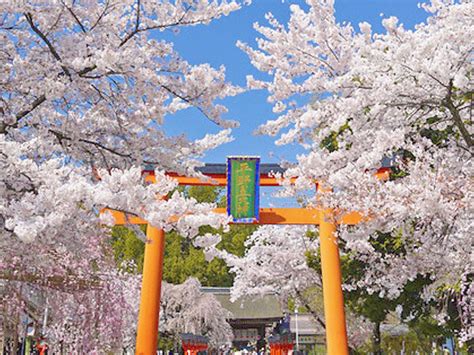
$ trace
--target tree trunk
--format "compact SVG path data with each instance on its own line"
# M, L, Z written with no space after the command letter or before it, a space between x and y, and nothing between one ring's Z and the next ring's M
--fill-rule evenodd
M380 322L375 322L377 323L374 323L372 339L372 346L373 354L376 355L382 355L381 346L381 341L380 326Z

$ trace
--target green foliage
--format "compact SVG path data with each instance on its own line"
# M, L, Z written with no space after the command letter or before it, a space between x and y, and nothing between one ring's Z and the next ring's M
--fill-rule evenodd
M450 320L443 326L439 326L431 315L436 305L435 303L427 304L422 300L421 295L424 288L432 282L429 275L418 275L415 279L407 282L399 296L394 299L388 299L376 293L371 294L364 288L345 292L345 300L348 307L352 312L363 316L374 323L381 323L386 321L388 315L392 314L398 305L402 306L401 320L409 319L408 324L412 332L407 337L394 339L387 337L382 341L382 348L386 350L396 348L395 344L400 345L402 341L411 342L406 348L411 347L421 350L426 343L431 344L428 338L433 339L454 335L454 330L459 328L459 320L454 308ZM379 232L370 237L369 241L375 252L379 253L383 256L394 255L401 256L405 254L407 245L401 230L395 230L390 233ZM369 265L357 258L353 253L341 253L341 269L344 283L355 283L363 278ZM320 251L308 252L306 258L308 266L321 273L321 260ZM373 344L362 349L360 353L372 352ZM344 251L344 241L340 240L340 248ZM452 292L452 286L448 289Z
M392 167L390 171L389 178L391 181L405 177L409 175L406 171L399 168L400 167L394 166L396 167Z
M428 315L424 317L418 317L408 324L410 324L410 329L417 334L419 338L423 339L424 338L436 338L441 336L443 338L455 335L447 328L439 325L438 322Z
M138 239L133 231L121 226L115 226L112 231L112 240L111 240L114 257L118 265L129 272L137 272L141 273L143 269L144 251L144 243ZM147 227L142 226L143 233ZM135 265L130 265L131 263Z
M402 353L403 348L405 354L414 354L417 352L424 354L432 347L432 343L430 338L413 330L410 330L407 334L396 336L382 335L381 346L385 353L390 354L398 354ZM371 353L372 348L372 344L366 344L358 348L355 354L366 354Z
M231 225L228 233L219 232L222 238L221 242L219 243L217 247L222 250L225 250L231 253L240 257L244 256L246 248L244 244L248 236L257 230L258 227L254 225Z
M337 139L340 135L342 135L347 129L349 132L353 132L352 131L349 124L349 119L345 124L340 127L337 131L331 131L331 133L321 141L320 147L323 149L327 149L330 153L339 149L339 143Z
M162 333L160 331L158 338L158 349L167 349L165 350L179 349L178 344L178 340L168 334Z
M422 126L419 126L419 132L421 136L430 139L432 143L441 148L444 147L449 140L456 140L456 141L460 139L460 133L455 124L451 123L442 128L439 127L439 124L444 122L442 121L447 119L436 115L434 116L428 117ZM472 100L472 94L467 93L459 97L458 100L464 103L468 102ZM468 121L463 123L466 125L470 125L473 123Z
M395 156L402 160L400 161L406 162L411 161L415 161L416 157L408 150L404 149L399 149L394 153L394 157ZM408 172L403 169L399 166L393 166L391 167L390 176L390 180L394 180L408 176Z
M324 355L327 353L325 344L315 344L312 349L308 352L308 355Z
M200 281L203 286L217 286L230 287L233 283L234 276L229 273L229 269L223 260L219 259L214 259L209 262L205 259L204 252L200 249L193 246L192 241L181 236L174 232L167 234L165 253L163 277L165 281L176 284L184 282L189 277L195 277ZM217 246L220 250L225 250L237 256L243 256L245 252L245 247L244 243L248 236L256 230L257 226L231 226L229 232L224 232L221 230L216 231L208 226L200 227L200 234L211 233L217 233L221 235L222 240Z
M376 232L374 236L371 236L369 240L376 252L380 253L384 256L389 255L397 255L397 256L406 254L405 246L403 236L401 230L390 233Z
M218 203L219 207L223 207L225 204L225 199L224 190L222 187L210 186L188 186L190 187L181 188L187 197L196 199L197 202L202 203L206 202L211 203Z
M203 251L193 246L191 241L173 232L166 234L166 242L163 275L163 279L169 283L178 284L183 283L188 277L197 277L203 286L232 286L233 278L229 272L225 262L219 259L214 259L210 262L206 261Z
M308 266L309 267L316 271L317 273L321 275L322 274L321 267L321 258L320 249L318 248L319 249L315 252L308 251L305 253L306 257L306 261Z
M454 124L449 125L444 129L437 129L429 127L430 128L424 128L420 130L420 135L431 140L436 146L441 147L448 141L450 137L454 136L455 138L459 138L459 135L456 129Z
M207 261L202 250L193 246L192 241L179 235L175 232L166 233L166 240L164 258L163 280L170 283L177 284L184 282L188 277L196 277L203 286L223 286L230 287L233 283L234 276L229 273L229 269L223 260L217 259ZM143 269L144 249L144 243L136 237L135 233L124 227L114 227L111 241L116 262L128 271L141 273ZM220 233L222 240L217 247L239 256L243 256L245 252L245 241L249 235L255 231L258 227L250 225L246 226L231 226L229 231L225 233L221 230L215 230L208 226L200 227L200 234L211 233ZM225 196L222 188L211 186L193 186L184 188L178 187L187 197L193 198L200 202L215 202L221 207L225 205ZM145 226L141 229L145 232Z

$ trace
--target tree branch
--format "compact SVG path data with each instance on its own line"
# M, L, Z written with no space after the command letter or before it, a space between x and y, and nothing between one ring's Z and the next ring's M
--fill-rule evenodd
M336 73L336 71L328 62L323 59L308 52L297 47L295 47L293 48L307 56L316 60L323 64L329 70L328 72L331 77L334 77Z
M138 33L147 31L155 29L159 29L181 25L187 25L199 23L203 21L202 19L195 20L191 21L182 22L182 21L188 12L191 8L191 6L188 6L181 17L176 22L172 23L152 26L140 29L136 26L134 30L127 35L121 42L119 45L119 48L126 44L132 37ZM137 14L137 18L139 16L138 12Z
M30 113L36 108L42 104L46 99L45 95L42 95L36 99L34 101L29 109L20 112L14 117L16 117L16 121L15 122L11 124L7 124L4 122L0 122L0 134L4 134L8 131L7 130L9 127L16 128L18 127L18 122L24 117Z
M127 35L122 41L119 46L120 47L121 47L136 34L139 32L140 14L140 0L137 0L137 9L136 22L134 30Z
M90 27L90 31L91 31L99 24L103 17L106 13L109 7L109 2L108 0L105 2L104 9L99 16L94 24Z
M299 290L295 289L296 294L298 297L301 302L302 300L303 305L310 313L317 322L325 329L326 327L325 323L320 317L311 307L304 296L302 294Z
M95 64L89 67L87 67L77 72L77 74L81 77L86 76L84 75L92 71L98 67Z
M84 26L80 20L77 16L73 11L72 8L68 7L64 2L65 1L61 1L62 3L66 8L75 20L76 22L80 27L83 33L85 33L87 32Z
M98 142L93 141L88 139L81 138L77 140L80 141L78 142L89 144L94 146L99 149L104 150L112 154L120 157L129 159L133 159L133 156L130 154L122 153L112 148L106 146ZM61 132L50 129L48 131L54 135L58 140L60 144L63 144L63 141L72 141L72 139ZM148 164L159 164L159 163L155 161L143 160L143 163Z
M46 99L45 95L42 95L39 97L34 101L29 109L22 111L16 115L17 122L18 121L30 113L36 108L42 104Z
M24 15L31 28L43 41L46 44L50 51L53 56L57 61L62 62L62 60L58 53L54 47L49 40L34 23L32 16L30 13L24 13ZM68 69L63 65L61 65L61 67L65 74L71 79L71 75Z
M140 6L141 4L140 0L137 0L137 12L136 21L135 30L138 30L140 22Z
M208 120L218 125L201 107L194 103L191 99L180 94L176 92L167 86L162 84L159 85L174 96L182 100L187 103L193 107L197 108ZM201 92L201 94L199 96L203 94Z
M473 146L473 140L471 135L464 124L460 115L452 100L452 91L453 85L451 79L448 89L448 94L443 102L443 104L450 112L452 116L454 122L461 134L469 149Z

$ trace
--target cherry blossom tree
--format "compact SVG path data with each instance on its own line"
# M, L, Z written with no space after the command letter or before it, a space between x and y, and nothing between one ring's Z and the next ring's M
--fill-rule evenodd
M89 283L81 289L70 289L64 286L53 288L50 283L47 290L43 286L31 285L25 282L21 283L20 294L15 293L19 287L13 287L18 281L10 282L2 294L2 304L10 316L4 323L18 328L22 331L21 324L14 324L14 316L25 310L34 316L38 328L47 339L50 352L64 352L99 353L105 351L116 353L135 349L136 323L138 316L141 276L118 271L114 268L85 281ZM191 333L208 336L211 346L216 348L230 343L233 337L231 327L227 321L233 315L223 308L213 295L202 291L199 281L191 278L179 285L163 283L160 319L160 333L172 337L178 341L181 333ZM42 327L46 311L46 326Z
M138 307L138 299L133 299L140 291L140 278L118 272L113 264L105 265L101 264L101 272L87 273L86 267L75 271L75 279L68 273L61 273L57 272L45 276L41 283L31 278L32 273L28 274L27 281L24 274L16 278L8 281L0 291L0 295L2 302L2 315L0 319L4 328L13 330L6 336L9 341L16 345L18 335L23 336L25 324L20 323L21 318L27 316L35 325L37 337L42 336L46 338L49 349L55 353L79 351L86 353L91 353L103 350L117 353L123 348L133 346L135 338L131 338L136 320L134 309Z
M175 191L176 182L166 177L164 171L192 174L206 151L231 140L230 129L238 123L223 119L227 109L215 101L240 93L241 89L225 82L225 68L214 69L209 64L191 65L178 55L172 43L161 38L162 31L179 31L180 27L206 24L239 9L240 1L150 1L142 0L66 1L4 2L0 3L0 35L2 46L0 53L0 278L6 280L14 294L23 283L51 295L50 302L65 300L56 315L58 331L50 336L59 340L59 332L74 333L71 323L86 329L100 329L86 326L100 317L96 327L102 327L121 304L109 287L122 282L122 277L113 268L107 243L111 215L98 213L105 208L118 209L143 218L158 227L178 230L187 237L196 234L200 225L220 226L227 218L210 213L214 204L200 204ZM185 136L169 137L161 129L164 121L180 110L193 110L222 129L191 142ZM141 172L146 163L155 169L157 184L146 185ZM86 349L106 346L91 335L82 337L81 348ZM169 194L168 200L158 198Z
M47 295L47 300L44 305L49 311L44 335L48 342L49 349L54 352L70 352L77 351L87 353L99 353L105 351L118 353L125 349L134 347L135 339L136 309L138 309L138 302L141 283L141 278L132 275L122 274L113 269L106 274L102 274L99 280L85 290L72 292L67 290L42 292Z
M174 51L171 43L159 39L159 31L204 23L238 9L240 5L234 1L215 2L171 1L160 3L134 1L96 3L89 1L83 3L31 4L12 2L2 2L1 34L4 45L1 56L3 74L1 106L2 198L2 232L29 242L38 236L75 235L80 226L72 220L90 220L102 207L120 208L146 217L157 226L167 225L170 214L181 212L195 205L188 201L179 212L173 207L183 204L182 198L176 195L177 200L156 201L156 194L165 194L176 186L159 174L157 184L147 187L140 183L140 169L145 164L153 164L158 171L169 170L190 174L199 163L195 160L207 150L230 140L228 127L236 126L236 122L223 120L224 107L213 103L217 99L236 94L241 90L224 82L224 68L216 70L207 65L190 65ZM183 137L166 137L160 126L167 115L192 107L201 112L204 117L227 129L193 142ZM94 175L100 175L101 182L94 181ZM164 217L160 211L167 211Z
M301 143L308 151L297 158L299 163L287 171L285 177L298 177L297 185L288 187L289 193L299 196L311 207L322 203L343 213L348 210L357 210L370 217L369 221L354 227L340 229L340 235L351 252L372 267L368 269L363 278L351 286L365 289L382 297L397 298L406 283L420 275L429 276L433 281L423 294L427 300L435 297L441 285L456 287L462 275L470 275L473 271L473 245L471 216L472 196L472 92L474 23L472 16L474 4L469 1L436 0L420 5L431 15L425 23L421 23L409 31L394 17L382 19L385 33L373 33L370 24L362 22L356 30L349 24L335 22L333 0L307 0L305 9L295 4L290 6L291 15L286 27L271 15L267 14L268 26L254 25L261 36L257 41L257 48L239 43L257 69L270 75L270 80L248 77L248 87L267 90L277 118L270 120L259 128L260 133L279 136L276 144ZM377 232L399 234L405 251L399 255L378 253L369 242ZM299 193L300 188L310 188L316 180L333 188L333 193L320 194L313 199ZM390 181L382 182L372 175L383 162L388 162L392 169ZM474 334L470 330L465 332L462 340L468 340Z
M190 333L207 336L211 347L216 348L226 345L230 345L233 338L233 333L230 324L226 321L233 316L230 312L223 308L213 294L201 291L201 285L197 279L193 278L189 278L182 284L176 285L164 283L163 288L163 295L161 303L160 324L160 332L179 338L180 333Z
M231 301L238 302L245 296L260 297L268 293L275 294L283 304L287 304L290 299L310 312L315 322L324 328L325 324L321 300L321 275L309 264L310 256L318 253L319 243L315 233L314 227L292 226L262 226L245 240L246 251L244 256L240 257L216 248L211 245L206 248L207 256L222 258L229 266L231 272L235 274L235 280L231 292ZM366 341L370 332L369 322L352 314L348 314L349 341L351 346L357 347Z
M278 292L284 300L296 296L298 291L303 289L310 285L321 285L320 276L313 270L308 267L306 260L305 253L317 250L319 244L317 240L308 238L306 234L308 228L295 226L288 227L274 226L263 226L249 236L245 242L246 251L243 259L224 250L211 247L206 250L208 256L217 256L223 258L231 268L230 270L235 276L231 299L234 301L245 295L262 296L270 292Z

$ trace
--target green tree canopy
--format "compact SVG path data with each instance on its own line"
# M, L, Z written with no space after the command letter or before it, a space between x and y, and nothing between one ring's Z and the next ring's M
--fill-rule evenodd
M192 244L192 240L183 237L173 231L166 234L166 239L163 274L163 281L175 284L180 284L190 277L196 277L203 286L215 286L228 287L232 286L234 277L229 271L228 267L223 260L217 258L207 262L203 251ZM118 264L128 271L141 273L143 268L144 248L144 243L136 237L134 232L124 227L117 226L113 228L112 241L115 258ZM242 226L232 225L227 233L207 226L200 228L200 234L211 233L219 233L222 239L218 247L239 256L243 256L245 251L244 243L247 237L256 230L257 226ZM210 186L179 187L188 197L193 198L200 202L215 202L221 207L225 206L225 196L222 188ZM144 232L146 227L142 226Z

